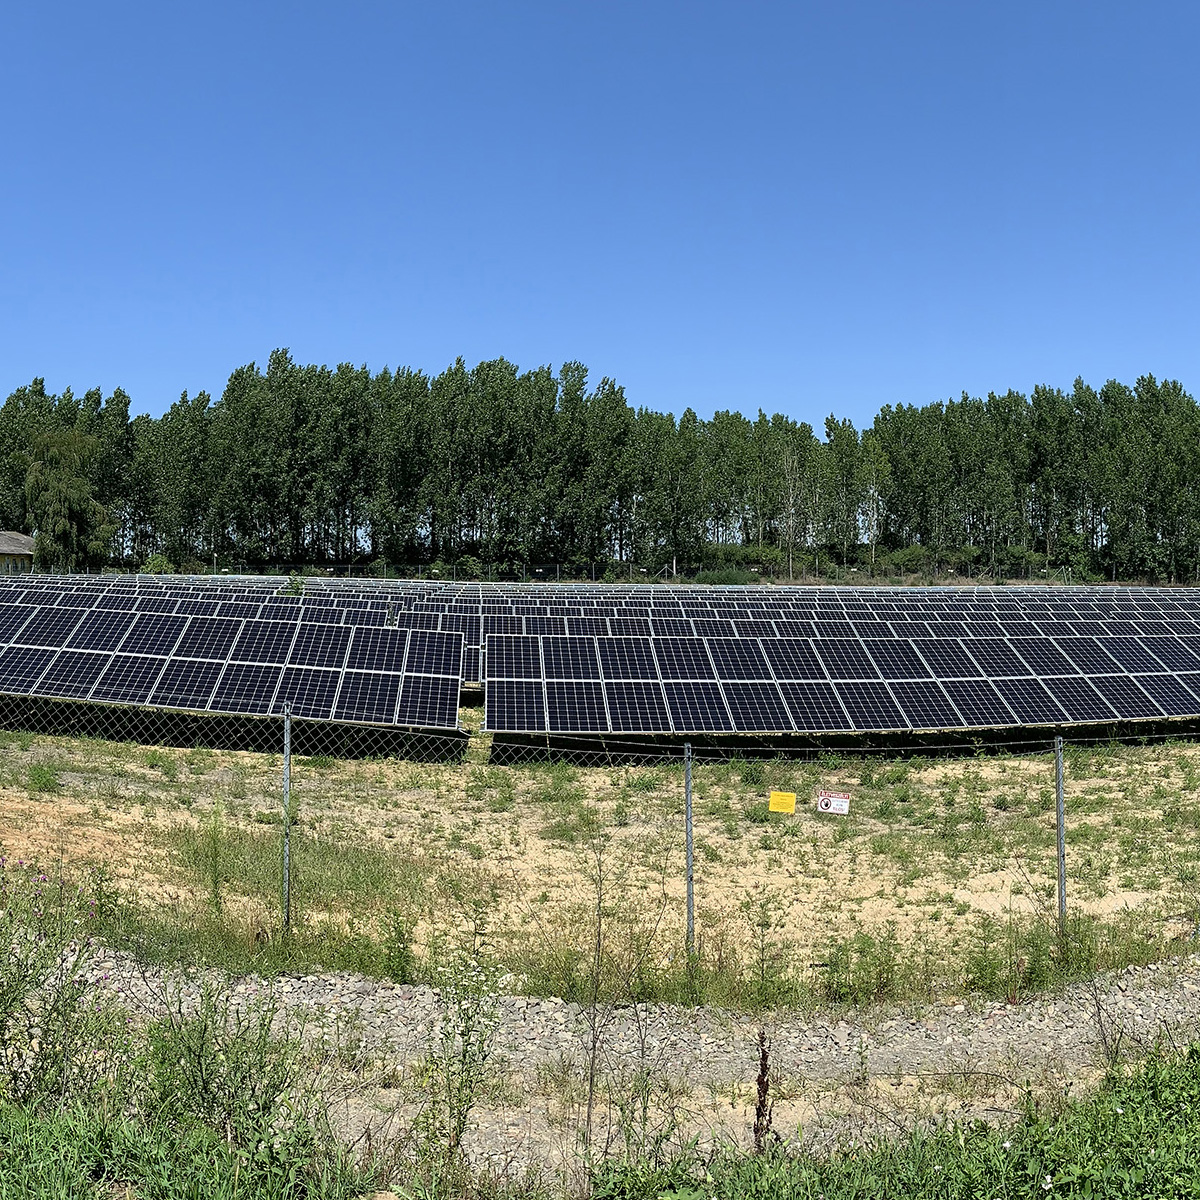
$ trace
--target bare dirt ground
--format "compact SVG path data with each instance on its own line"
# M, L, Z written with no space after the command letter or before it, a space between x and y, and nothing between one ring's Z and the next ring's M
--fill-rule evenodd
M461 765L299 759L293 769L300 920L353 921L362 929L401 910L423 944L438 936L486 938L499 948L586 938L600 870L620 892L628 938L638 925L654 927L660 955L678 954L683 914L682 778L675 764L639 768L495 767L474 749ZM701 951L711 956L761 957L765 941L798 960L819 957L830 941L889 926L904 945L923 938L939 956L962 948L977 919L1045 912L1054 891L1053 763L1040 756L897 762L864 759L701 766L695 772L696 893ZM70 865L98 864L139 898L179 905L202 905L215 886L249 924L270 925L277 890L262 860L278 853L281 771L279 756L8 735L0 747L0 845L7 853ZM1189 744L1074 752L1067 771L1069 897L1074 911L1113 918L1139 914L1169 938L1194 931L1200 862L1194 835L1200 824L1200 749ZM819 786L852 793L848 818L819 815L811 799ZM773 787L798 792L796 816L767 813L765 796ZM221 847L217 881L204 871L199 844L210 835Z

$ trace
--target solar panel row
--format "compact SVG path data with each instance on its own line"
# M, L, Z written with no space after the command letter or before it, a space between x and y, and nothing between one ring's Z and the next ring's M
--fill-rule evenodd
M606 732L645 733L878 731L896 729L927 730L1093 722L1200 715L1200 637L1021 639L779 639L490 636L487 640L486 729L498 732Z
M430 728L456 728L461 677L462 634L368 626L354 627L290 620L269 620L7 604L0 603L0 692L190 710L263 715L282 712L287 703L297 717Z

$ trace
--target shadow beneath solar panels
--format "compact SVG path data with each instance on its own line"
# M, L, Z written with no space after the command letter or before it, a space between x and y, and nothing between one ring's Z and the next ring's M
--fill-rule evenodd
M283 718L231 714L186 712L7 695L0 695L0 728L13 731L187 748L202 747L210 749L282 753ZM463 758L469 741L466 732L443 730L432 731L293 718L291 733L293 754L348 759L384 757L429 762L458 762Z
M666 760L682 760L685 741L691 744L694 759L710 761L768 758L815 760L824 756L959 757L988 753L1027 754L1052 752L1056 735L1071 745L1106 745L1114 742L1137 743L1200 739L1200 718L1154 719L1056 726L921 732L906 731L808 736L724 734L694 735L684 739L677 736L604 738L596 736L494 733L488 761L498 766L530 762L563 761L578 765L645 765Z

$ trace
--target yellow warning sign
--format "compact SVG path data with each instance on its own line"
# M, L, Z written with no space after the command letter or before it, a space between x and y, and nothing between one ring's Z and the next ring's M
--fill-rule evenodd
M769 811L794 814L796 805L796 793L789 792L771 791L769 799Z

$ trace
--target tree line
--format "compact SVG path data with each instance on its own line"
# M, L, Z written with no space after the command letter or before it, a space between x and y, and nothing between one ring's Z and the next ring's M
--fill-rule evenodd
M582 363L524 371L502 358L469 368L460 360L439 374L296 364L286 350L276 350L263 370L253 363L233 371L220 398L184 393L162 417L134 416L124 391L49 394L40 378L14 391L0 408L0 525L34 533L40 564L62 570L171 565L194 572L212 564L256 569L306 565L451 565L464 574L523 572L536 563L560 563L565 573L625 576L626 569L748 568L792 578L832 572L1019 577L1068 570L1078 579L1200 581L1200 410L1179 383L1144 376L1131 386L1112 380L1097 390L1078 379L1070 392L1046 387L925 404L883 406L867 430L831 415L820 430L785 415L721 410L705 421L688 408L678 417L629 404L621 386L607 376L593 385Z

